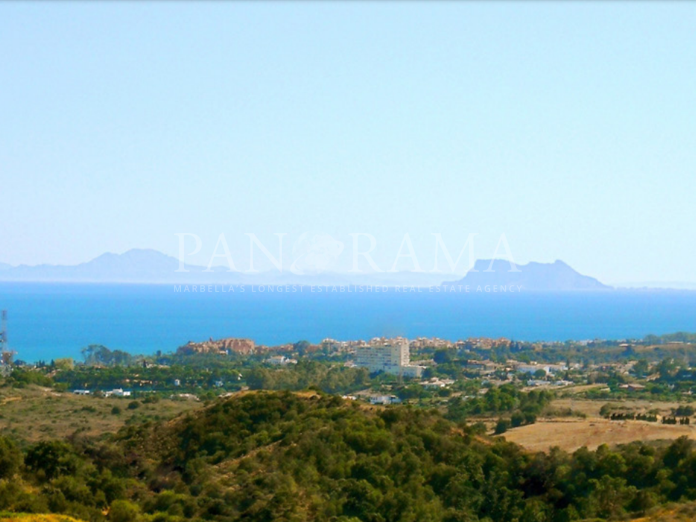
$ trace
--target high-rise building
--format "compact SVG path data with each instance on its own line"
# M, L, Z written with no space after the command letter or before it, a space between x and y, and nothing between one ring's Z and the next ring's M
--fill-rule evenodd
M355 362L357 366L366 368L372 373L382 372L407 377L421 377L424 367L410 364L410 353L408 340L401 338L394 339L373 339L368 346L357 348Z

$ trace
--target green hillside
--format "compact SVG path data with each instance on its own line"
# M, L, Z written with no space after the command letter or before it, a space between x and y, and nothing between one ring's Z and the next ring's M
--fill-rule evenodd
M435 410L414 409L407 406L373 407L321 393L251 392L215 402L208 407L172 420L127 426L108 441L85 437L39 442L20 452L14 442L0 437L0 510L25 513L58 513L92 521L108 519L117 522L181 522L185 520L378 522L399 521L476 521L562 522L586 518L623 519L648 515L664 503L696 499L696 455L691 441L680 439L671 444L652 446L636 443L614 449L603 446L596 451L582 449L570 455L558 450L534 455L500 438L488 438L473 428L447 421Z

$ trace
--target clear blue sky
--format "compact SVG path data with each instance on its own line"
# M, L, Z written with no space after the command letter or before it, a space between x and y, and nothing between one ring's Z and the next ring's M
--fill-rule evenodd
M348 244L350 232L371 232L380 243L374 258L391 262L405 232L410 234L427 269L435 231L458 251L469 233L477 233L477 257L490 256L501 233L505 233L517 262L563 260L580 271L607 281L695 281L696 219L696 4L691 2L531 2L235 3L1 2L0 7L0 241L0 261L11 263L78 263L104 252L146 247L177 254L177 232L196 232L205 243L198 262L206 263L221 232L240 261L249 248L244 232L254 232L271 247L274 232L287 232L291 241L305 231L324 232Z

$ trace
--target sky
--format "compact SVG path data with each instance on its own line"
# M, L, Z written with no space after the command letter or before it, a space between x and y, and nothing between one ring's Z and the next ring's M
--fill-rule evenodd
M281 232L288 250L306 237L328 238L345 246L338 268L350 265L354 233L375 237L374 261L384 269L391 268L407 233L423 270L433 269L435 234L440 234L454 257L474 233L476 258L493 257L503 235L516 262L564 260L577 270L609 283L645 281L695 281L696 223L696 3L686 2L297 2L97 2L1 2L0 13L0 261L12 264L78 264L104 253L147 247L178 256L180 233L201 237L201 251L185 260L207 265L223 233L237 268L247 266L252 233L275 254ZM398 269L410 269L407 257Z

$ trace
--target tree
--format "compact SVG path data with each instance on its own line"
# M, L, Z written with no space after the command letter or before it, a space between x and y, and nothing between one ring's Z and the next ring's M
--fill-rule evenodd
M673 358L665 358L658 364L657 370L659 374L661 379L666 380L670 379L673 374L676 370L677 366Z
M536 379L541 380L546 378L547 374L545 370L543 369L539 369L535 371L533 375L535 378Z
M693 406L689 405L680 405L679 407L674 410L673 409L673 414L677 416L684 417L688 417L693 416L696 410L695 410Z
M138 519L139 509L137 505L125 500L115 500L111 505L109 512L109 519L113 522L134 522Z
M60 441L50 441L46 442L40 442L29 448L25 461L27 467L36 472L48 481L63 475L74 475L79 467L79 459L75 454L71 446L64 442Z
M669 468L675 469L680 461L681 461L691 454L694 444L693 442L685 436L681 436L668 447L663 458L664 465Z
M545 522L549 520L548 515L549 508L547 506L543 501L535 499L531 499L525 506L519 522Z
M82 355L86 364L92 365L99 364L108 364L110 361L111 352L106 346L93 344L86 347L81 350Z
M101 345L89 345L81 350L84 359L86 364L91 365L116 366L127 366L132 364L133 358L130 354L121 350L111 350L105 346Z
M60 359L55 359L53 363L54 367L58 370L72 370L74 367L74 362L72 358L58 358Z
M133 362L133 356L125 351L119 350L114 350L111 355L111 359L110 363L115 366L130 366Z
M21 466L23 461L21 451L17 445L10 439L0 436L0 479L8 479L13 477L17 473Z
M440 364L450 363L454 358L454 350L446 349L439 349L434 352L433 359L435 363Z
M622 478L605 475L600 480L592 479L590 482L594 489L590 497L590 504L596 512L596 514L604 518L615 518L621 515L624 511L628 503L632 501L636 493L636 488L632 486L626 487L626 480Z
M301 340L293 344L293 350L299 354L301 356L305 355L306 351L311 347L311 343L309 341L305 340Z
M643 378L648 374L649 370L649 366L648 361L644 359L640 359L634 364L633 369L634 374L639 378Z
M499 419L496 425L495 429L494 434L499 435L505 433L510 427L510 421L506 419Z
M520 426L525 423L525 417L523 413L521 412L515 412L511 417L511 427L515 428Z

